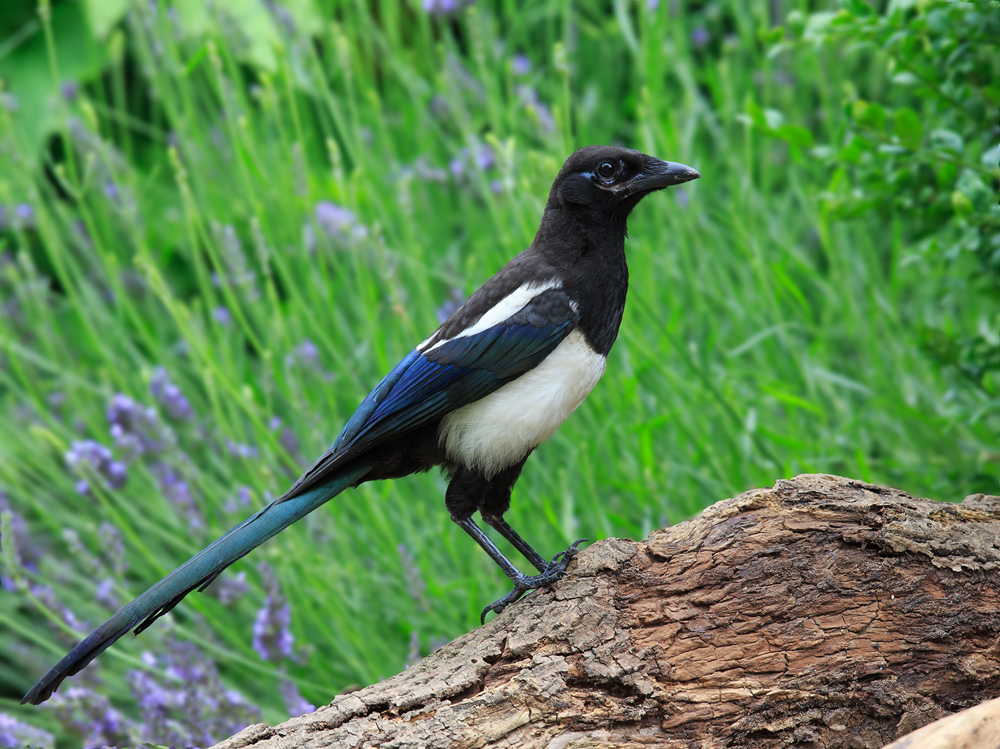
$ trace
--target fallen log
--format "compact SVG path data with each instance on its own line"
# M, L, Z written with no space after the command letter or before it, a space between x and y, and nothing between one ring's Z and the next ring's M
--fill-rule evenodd
M884 749L997 749L1000 745L1000 699L993 699L975 706L939 719L901 738L889 745Z
M900 491L835 476L804 475L716 503L694 519L654 533L640 543L615 538L593 544L576 557L567 576L551 589L534 593L483 626L459 638L402 673L278 726L254 725L218 745L218 749L313 747L655 747L665 749L731 747L880 747L939 718L1000 695L1000 497L973 494L958 505L914 498Z

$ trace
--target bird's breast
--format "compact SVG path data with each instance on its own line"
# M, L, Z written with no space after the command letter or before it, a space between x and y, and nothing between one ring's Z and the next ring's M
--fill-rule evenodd
M573 330L539 365L485 397L454 411L443 418L438 432L439 440L449 459L467 467L482 471L488 478L523 459L533 448L548 438L591 391L605 371L606 357L593 350L579 330Z

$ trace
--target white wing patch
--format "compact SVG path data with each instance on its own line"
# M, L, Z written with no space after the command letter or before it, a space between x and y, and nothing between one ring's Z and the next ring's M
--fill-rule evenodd
M536 297L545 291L562 286L559 281L552 280L541 284L524 284L516 289L490 309L473 325L448 339L442 339L429 348L425 348L429 341L433 339L433 335L417 346L417 350L425 353L436 348L449 340L474 335L502 322L518 312Z
M438 433L439 440L449 458L467 467L481 470L488 479L499 471L521 460L529 451L548 438L582 402L606 370L606 357L594 351L579 330L573 330L538 366L483 398L454 411L443 418Z

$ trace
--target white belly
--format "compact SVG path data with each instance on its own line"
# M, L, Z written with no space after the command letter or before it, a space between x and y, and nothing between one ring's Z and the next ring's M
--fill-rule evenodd
M591 391L605 371L606 358L593 350L579 331L573 330L540 365L482 399L452 412L442 420L438 435L448 457L467 467L480 470L489 478L501 470L521 460L529 451L548 438Z

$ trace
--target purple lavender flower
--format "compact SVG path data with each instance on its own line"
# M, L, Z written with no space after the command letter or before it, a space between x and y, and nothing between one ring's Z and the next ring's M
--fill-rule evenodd
M290 621L290 606L271 596L267 596L265 604L259 611L254 623L253 646L263 660L276 660L291 656L294 643L294 638L289 629Z
M226 501L224 508L227 513L243 513L252 503L251 493L249 487L241 486L238 489L235 497L229 497Z
M524 76L529 74L532 68L530 60L527 56L521 53L517 53L511 60L511 68L514 75L519 76Z
M60 92L65 101L72 104L76 99L79 93L79 86L77 82L72 80L70 80L63 83L60 88Z
M258 451L256 447L243 443L238 443L232 440L227 439L225 444L227 449L232 456L243 459L251 459L258 457Z
M155 453L164 449L169 441L169 434L159 421L155 409L142 406L128 396L120 393L112 397L107 410L107 416L110 426L110 433L115 443L120 447L127 458L132 459L145 453Z
M709 43L711 39L711 35L708 30L703 27L696 27L691 33L691 42L696 47L703 47Z
M262 575L264 586L268 593L264 605L259 611L254 623L253 646L262 659L276 661L282 658L292 657L294 638L289 629L291 616L290 607L284 597L272 569L265 562L258 567Z
M65 454L65 459L68 465L74 467L86 462L96 469L112 460L112 454L110 449L93 440L71 442L71 447Z
M289 455L297 458L299 449L299 442L297 436L294 431L287 427L283 427L279 436L279 442Z
M492 147L487 144L479 144L472 148L464 148L459 151L456 157L449 162L449 170L453 178L460 181L473 172L478 174L489 170L496 166L496 158Z
M474 3L476 0L423 0L423 6L424 10L433 15L445 15L454 13Z
M241 486L238 491L239 504L243 507L248 507L251 503L251 493L249 487Z
M30 595L35 598L40 606L49 611L58 614L59 618L72 630L79 631L90 628L85 622L81 622L70 609L63 605L50 586L34 584L29 589ZM50 629L58 640L66 644L71 644L77 639L73 636L66 634L63 628L50 623Z
M171 418L177 421L188 421L193 414L193 410L189 402L177 386L170 380L164 367L156 368L150 383L150 389L153 397L157 399Z
M88 747L99 746L117 746L131 743L128 734L129 722L117 711L112 708L107 697L87 687L69 686L63 693L54 695L52 699L52 709L64 726L83 736L83 745Z
M0 713L0 746L9 747L36 746L54 746L54 738L52 734L17 720L12 716L6 713Z
M288 427L282 425L282 419L278 416L273 416L270 422L269 426L272 432L280 430L278 438L279 444L293 457L297 456L299 448L299 442L297 437L293 430Z
M120 606L120 601L118 596L114 590L114 581L110 578L105 578L99 582L94 595L96 601L111 611L116 611Z
M496 157L493 148L487 144L480 144L475 150L474 157L478 168L483 171L493 168L496 164Z
M85 496L90 494L91 488L90 481L95 477L103 480L104 485L111 490L121 488L127 481L127 470L124 464L114 460L109 448L93 440L73 441L64 456L68 468L79 477L76 486L77 493Z
M112 461L108 466L108 479L109 485L113 488L119 488L124 485L127 479L127 471L126 467L123 463L116 461Z
M310 339L306 338L298 345L294 351L295 356L301 363L311 367L316 367L319 363L319 351L317 346Z
M314 211L314 217L317 224L327 237L337 241L342 241L350 239L359 240L367 237L368 231L366 227L358 222L353 212L328 200L321 200L316 205Z
M244 597L250 591L250 586L246 579L246 571L241 571L236 575L223 576L215 580L206 591L215 597L225 606L231 606Z
M307 714L315 711L315 706L307 702L301 695L296 683L287 679L282 679L279 683L279 689L290 717L295 717Z
M163 687L152 674L144 671L132 670L126 675L126 680L143 714L142 729L148 739L157 742L166 740L169 711L173 701L171 692ZM144 653L142 659L149 668L158 668L156 658L150 653Z
M232 321L232 315L226 306L218 306L212 309L212 317L214 321L224 326L228 326Z
M171 638L167 643L166 652L161 654L144 653L142 659L149 670L133 670L128 673L127 680L143 714L143 721L132 728L130 745L145 742L178 746L208 746L260 719L260 711L246 702L238 692L223 689L215 664L194 645Z
M175 466L161 462L155 464L152 469L157 478L161 490L166 498L181 511L182 515L188 519L189 527L193 529L201 527L204 521L202 514L188 482Z
M346 227L350 227L355 221L355 214L351 211L336 204L331 201L321 200L316 205L314 209L314 215L318 223L331 234L338 233Z
M290 368L297 365L307 369L317 371L321 369L321 365L318 346L308 338L304 338L285 358L285 365Z
M0 488L0 515L5 515L0 520L0 548L11 548L13 565L17 569L37 571L39 562L45 550L30 541L28 525L24 518L12 508L10 497L4 490ZM19 585L13 569L8 571L5 565L0 575L0 589L11 591L17 590Z

